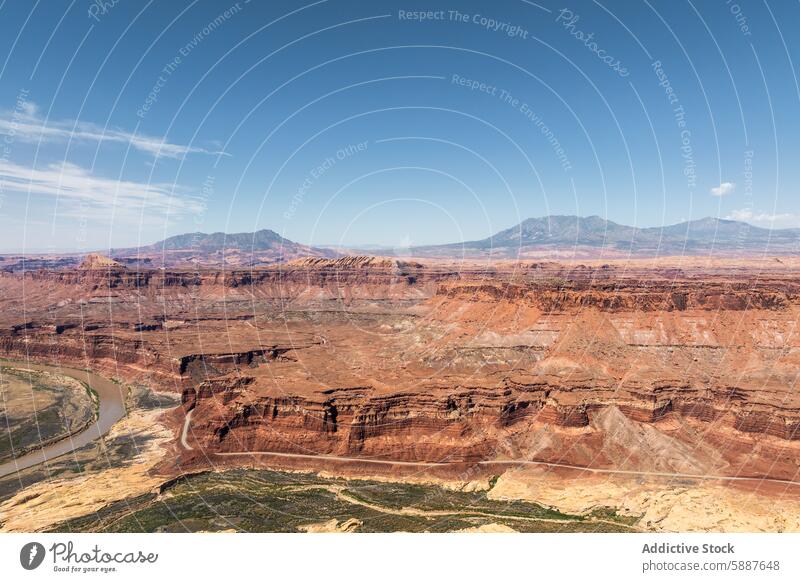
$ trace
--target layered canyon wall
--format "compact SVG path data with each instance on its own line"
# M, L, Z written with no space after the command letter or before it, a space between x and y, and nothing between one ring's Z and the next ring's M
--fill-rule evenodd
M792 478L799 468L800 404L795 388L800 365L800 342L797 336L800 279L792 269L719 265L711 270L697 266L516 264L502 265L449 265L350 257L339 261L316 259L249 271L43 271L0 278L3 306L0 352L6 357L41 359L95 367L129 380L146 380L183 393L183 406L173 414L177 432L191 410L190 449L178 451L190 463L201 463L210 454L255 451L438 463L526 460L609 468Z

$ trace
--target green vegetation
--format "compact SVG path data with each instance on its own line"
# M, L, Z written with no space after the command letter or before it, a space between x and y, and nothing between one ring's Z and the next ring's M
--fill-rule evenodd
M172 532L232 530L250 532L297 532L304 526L336 520L340 523L352 518L363 522L357 530L366 532L421 531L446 532L489 524L501 524L522 532L630 532L633 522L610 511L588 516L569 515L529 502L491 500L482 492L458 492L431 486L379 482L364 480L327 479L313 475L260 470L237 469L223 472L209 472L183 477L165 485L160 495L150 494L112 504L92 514L62 523L53 530L60 532L100 531L105 532Z
M641 516L624 516L619 514L616 508L610 507L604 507L593 510L589 515L589 517L597 519L610 520L615 521L630 526L635 526L641 518Z
M150 387L138 383L128 387L125 402L126 409L129 414L133 409L145 410L164 409L171 408L180 405L180 395L153 391Z

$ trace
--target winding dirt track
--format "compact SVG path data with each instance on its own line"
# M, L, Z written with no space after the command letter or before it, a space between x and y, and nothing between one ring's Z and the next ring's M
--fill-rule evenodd
M193 447L189 444L187 440L192 414L195 411L192 409L187 412L181 432L180 441L183 448L187 450L193 450Z
M108 433L114 424L125 416L125 410L123 389L109 380L88 371L71 368L2 360L2 363L16 368L43 371L70 377L86 384L99 396L99 411L95 422L82 431L64 438L52 444L0 465L0 478L66 454L71 453Z
M464 510L460 511L448 510L428 510L411 507L393 508L363 500L348 494L343 487L321 485L308 487L308 489L323 489L336 495L339 499L348 503L365 507L381 513L403 516L435 517L473 517L478 516L501 520L524 522L543 522L563 525L571 523L573 520L495 513L478 510ZM600 518L594 518L588 523L602 523L625 528L634 531L644 531L635 526Z

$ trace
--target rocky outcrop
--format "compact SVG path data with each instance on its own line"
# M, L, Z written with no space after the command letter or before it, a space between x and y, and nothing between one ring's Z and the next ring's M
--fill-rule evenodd
M467 301L477 298L525 302L546 312L595 308L606 311L664 311L709 310L742 311L750 309L777 310L800 304L800 280L767 276L751 277L686 275L676 269L657 269L641 273L604 266L591 268L581 265L569 268L550 263L535 263L504 269L493 267L483 269L425 265L412 261L357 256L336 259L306 258L270 268L239 270L178 270L148 269L128 270L111 259L86 261L80 269L72 270L26 272L23 276L35 285L54 284L76 294L109 290L123 297L192 294L219 298L229 289L259 297L294 301L380 299L419 299L435 295Z
M94 270L107 269L116 270L125 268L122 264L108 257L95 253L87 255L79 266L78 270Z
M702 281L674 283L648 281L646 285L635 282L611 283L576 283L552 281L544 281L525 284L469 283L457 283L438 286L437 294L445 297L468 301L474 298L524 302L532 305L543 311L558 311L594 308L604 311L665 311L708 310L742 311L750 309L765 309L770 310L787 309L790 305L800 303L800 290L794 283L777 288L769 285L747 283L710 283Z
M415 263L394 262L390 264L382 261L362 263L355 258L352 262L347 260L336 261L310 259L273 268L222 271L216 270L201 270L195 271L142 269L138 270L112 269L87 269L27 272L22 275L34 285L48 284L69 287L71 292L76 294L106 290L129 295L185 294L196 293L219 297L228 290L237 290L267 298L290 300L305 296L348 299L361 297L396 298L407 295L419 298L420 294L430 295L435 292L435 285L440 281L459 277L455 271L443 270L430 271Z
M346 256L335 259L327 258L308 257L291 261L285 264L287 269L294 269L315 270L322 269L329 270L346 271L357 269L390 270L400 273L412 269L416 270L423 269L424 265L416 261L400 260L391 258L372 256Z
M185 407L193 410L192 425L197 447L207 454L218 452L265 451L435 463L469 463L500 458L525 459L600 468L635 468L660 463L656 454L672 460L674 470L753 474L765 463L746 446L752 436L767 437L760 445L763 451L800 450L800 401L795 398L762 403L731 386L702 386L686 383L615 386L596 377L590 385L578 378L565 382L562 377L544 377L509 379L498 386L455 386L448 388L421 385L417 390L383 394L369 387L318 391L305 395L288 393L254 396L253 384L238 378L223 378L202 383L184 393ZM797 466L772 458L771 477L792 478ZM618 453L602 443L614 438ZM697 465L691 470L677 464ZM620 433L624 424L633 427Z
M369 257L299 260L272 268L231 270L74 269L0 276L0 355L69 363L182 392L184 405L172 415L178 435L191 409L190 448L178 450L179 461L202 468L212 454L254 451L422 462L472 463L483 460L521 459L597 467L792 476L800 465L800 400L794 388L800 369L800 278L782 262L752 271L738 264L703 266L529 263L491 266L430 264Z

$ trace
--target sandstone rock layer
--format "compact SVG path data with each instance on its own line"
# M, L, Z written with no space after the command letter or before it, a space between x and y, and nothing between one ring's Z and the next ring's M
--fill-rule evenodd
M0 355L89 366L126 379L149 382L182 393L183 406L174 413L176 467L254 461L231 453L268 452L311 457L318 455L410 463L451 463L457 466L524 461L632 472L800 480L800 400L795 389L800 366L798 265L791 261L636 261L595 264L557 263L455 264L362 257L299 260L269 268L227 271L204 270L90 269L40 271L0 276ZM186 428L184 446L176 437Z

